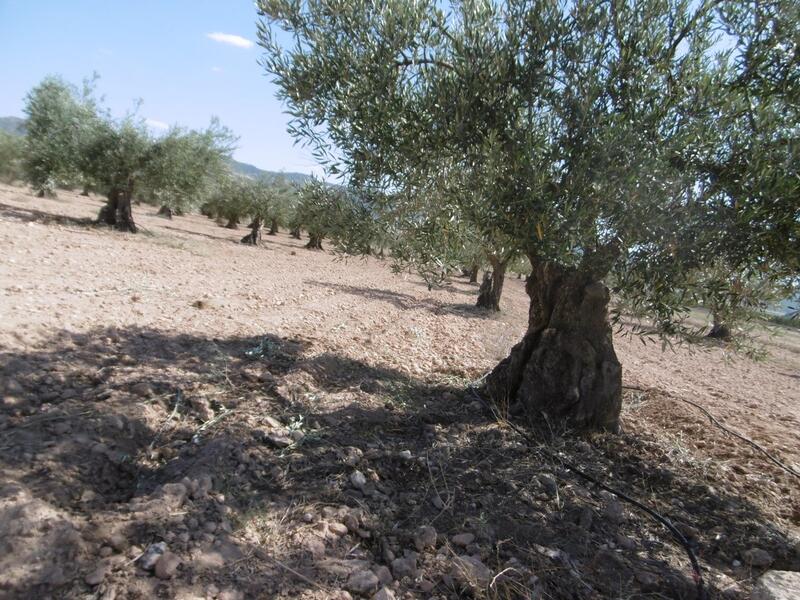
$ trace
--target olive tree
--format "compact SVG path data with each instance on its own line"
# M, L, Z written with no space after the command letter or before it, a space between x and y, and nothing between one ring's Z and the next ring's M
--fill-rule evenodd
M234 148L235 136L216 119L212 119L209 127L201 131L189 130L174 126L162 137L155 141L144 173L143 182L147 194L153 202L161 206L159 213L170 218L173 213L181 214L206 201L208 196L228 169L228 161Z
M85 82L82 91L57 77L47 77L27 94L24 112L27 116L26 127L24 168L28 179L39 196L54 195L56 186L79 184L87 188L89 183L86 179L82 150L101 125L101 118L92 95L93 91L92 81Z
M4 181L12 183L24 176L23 166L24 146L24 138L0 131L0 181Z
M777 260L783 268L796 269L798 252L797 133L798 84L797 9L792 2L746 3L717 0L579 0L567 3L544 0L467 1L399 0L379 4L362 0L260 0L259 40L266 51L262 64L272 73L292 117L290 131L311 146L330 170L364 187L391 191L375 208L391 215L422 215L410 223L428 224L425 192L449 169L458 169L463 183L482 194L441 194L436 209L496 236L529 260L532 269L525 286L530 299L529 323L522 340L484 381L487 394L534 419L543 415L578 428L617 429L621 404L621 367L612 343L606 280L613 275L615 294L633 299L668 333L678 330L689 298L673 291L690 285L693 270L722 255L742 271ZM718 33L725 32L728 51L717 51ZM756 127L738 124L752 116Z

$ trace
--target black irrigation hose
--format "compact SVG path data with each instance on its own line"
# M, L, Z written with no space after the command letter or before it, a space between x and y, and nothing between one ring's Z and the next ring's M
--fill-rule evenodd
M698 409L708 418L711 423L730 435L746 443L766 457L770 461L777 466L795 477L800 478L800 473L779 460L772 454L764 448L752 440L741 434L725 426L705 408L701 405L693 401L666 393L666 395L670 397L690 405ZM634 386L623 386L624 389L636 390L641 392L656 391Z
M635 499L622 492L612 488L586 473L575 465L536 445L531 436L512 422L504 420L506 424L526 441L529 448L541 452L552 461L559 462L566 468L581 478L614 495L641 510L667 529L675 540L683 547L690 561L697 590L697 600L706 600L707 597L702 574L698 559L684 535L664 516ZM488 407L497 419L497 414L492 406L485 401L472 384L467 387L478 401Z

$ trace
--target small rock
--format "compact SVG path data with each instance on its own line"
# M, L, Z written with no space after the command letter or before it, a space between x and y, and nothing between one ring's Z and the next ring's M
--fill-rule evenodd
M312 513L310 512L306 512L302 514L301 519L304 523L311 523L314 521L314 517Z
M244 600L245 597L243 592L237 590L227 589L219 593L216 600Z
M465 547L471 544L475 539L475 535L471 533L463 533L455 535L451 538L452 543L457 546Z
M393 581L393 577L390 570L386 566L382 565L377 567L374 571L379 580L381 585L386 586L390 585Z
M437 539L437 532L432 526L421 526L416 532L414 536L414 542L415 546L420 553L429 548L435 547Z
M424 593L429 593L435 588L435 584L429 580L423 579L419 584L420 590Z
M278 448L285 448L292 445L294 441L290 436L284 433L278 432L271 432L266 435L266 439L269 443Z
M471 586L484 587L489 584L492 578L492 571L479 559L473 556L461 555L454 560L452 575L455 580Z
M161 556L163 555L167 548L165 541L160 543L151 544L144 553L138 560L140 566L146 570L152 570Z
M757 581L753 589L751 599L754 600L797 600L800 596L800 572L770 570L763 574Z
M87 574L84 579L87 585L92 586L96 586L103 582L103 581L110 570L110 566L107 562L102 562L92 571Z
M353 532L357 532L359 528L359 522L357 517L353 514L348 512L342 516L342 521L349 531Z
M343 462L348 466L353 467L358 464L361 460L363 456L363 451L358 448L354 447L346 447L344 453Z
M539 475L538 480L543 490L547 495L551 497L555 497L558 492L558 488L556 480L551 476L542 474L544 475Z
M743 553L744 561L751 566L759 568L767 567L772 564L774 557L768 552L759 548L751 548Z
M368 595L373 593L377 590L379 583L378 577L371 570L360 570L352 573L348 579L347 584L347 589L357 594L364 595Z
M412 458L412 454L410 450L404 450L400 452L399 451L398 456L399 458L405 461L410 461Z
M391 564L392 571L395 578L400 579L407 576L412 578L416 577L417 571L416 560L416 556L408 556L394 559Z
M373 595L372 600L395 600L396 597L393 591L387 587L382 587L378 592Z
M618 534L615 540L617 545L621 548L628 550L635 550L637 545L635 540L627 536L621 535L623 534Z
M143 397L149 397L152 393L152 389L149 383L145 382L138 382L130 387L130 392L138 396Z
M163 579L169 579L174 575L182 560L175 554L169 551L165 551L158 559L155 565L155 573L158 578Z
M356 470L351 473L350 477L350 481L353 487L360 490L364 488L367 482L365 475L359 470Z
M342 537L348 533L348 527L342 523L337 522L333 522L328 524L328 530L337 536Z

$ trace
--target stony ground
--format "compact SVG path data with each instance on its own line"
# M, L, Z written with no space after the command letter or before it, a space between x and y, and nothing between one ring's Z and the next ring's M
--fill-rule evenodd
M800 467L800 336L794 330L766 340L769 359L755 364L716 346L667 350L621 334L614 340L625 370L624 433L580 439L556 436L547 444L527 443L492 414L464 387L504 356L523 331L526 307L522 281L508 281L502 314L492 317L472 309L476 289L460 279L430 292L415 275L395 276L383 261L341 260L329 253L308 251L284 234L266 238L262 249L236 245L243 232L227 230L200 216L159 219L151 206L134 208L144 232L133 237L89 225L101 202L63 191L56 200L36 199L21 187L0 187L0 598L381 598L693 598L696 590L686 554L667 531L641 511L571 473L568 463L655 509L675 523L698 555L710 598L748 598L755 579L767 569L800 569L800 484L757 450L713 426L700 410L681 401L692 400L796 470Z

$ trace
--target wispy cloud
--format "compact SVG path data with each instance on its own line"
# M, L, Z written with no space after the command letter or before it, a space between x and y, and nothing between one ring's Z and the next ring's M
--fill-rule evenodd
M252 41L238 35L218 32L208 33L207 37L215 41L241 48L251 48L254 44Z
M219 73L223 72L223 70L222 68L217 66L213 66L212 68L211 66L211 71L215 73Z
M167 123L154 119L146 118L145 122L151 129L165 130L169 129L169 125Z

